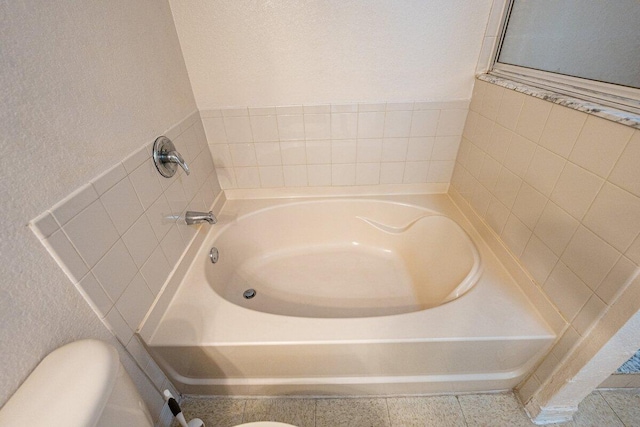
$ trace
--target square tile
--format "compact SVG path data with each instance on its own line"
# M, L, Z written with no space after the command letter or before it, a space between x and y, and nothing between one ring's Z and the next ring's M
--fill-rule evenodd
M522 109L519 116L515 131L520 135L534 142L538 142L541 136L548 117L550 113L551 109L554 104L550 102L536 98L531 96L527 96L524 101Z
M567 162L555 186L550 198L567 212L580 221L588 210L603 184L604 180L596 175L570 162Z
M159 178L160 176L154 165L150 162L145 162L132 172L129 176L130 181L133 186L137 196L142 205L145 210L149 208L158 198L162 193L163 189L160 183Z
M461 140L461 136L439 136L435 138L435 140L431 156L431 160L455 160Z
M162 240L171 227L171 225L175 223L175 218L172 212L171 208L164 195L162 195L146 210L146 215L158 241Z
M558 260L558 256L551 251L547 245L533 234L530 239L525 248L522 255L521 260L531 275L539 284L543 284L551 272Z
M152 253L147 261L140 270L140 272L144 278L149 288L155 296L157 295L161 290L171 271L175 266L169 264L169 263L159 245Z
M389 412L390 420L392 426L414 427L430 426L449 426L453 427L457 426L466 427L462 410L455 396L434 396L432 397L420 397L388 398L387 403Z
M117 301L120 296L137 273L138 269L126 248L122 240L118 240L105 256L98 262L92 270L92 272L100 283L105 291L112 301Z
M527 228L524 224L513 215L510 214L501 233L501 237L507 246L518 258L523 252L532 234L531 230Z
M380 163L358 163L356 166L356 185L375 185L380 183Z
M492 199L491 193L482 185L480 183L476 183L476 184L470 199L470 203L480 217L484 217L490 203Z
M384 136L385 112L360 112L358 115L358 130L357 134L358 138L380 138Z
M226 135L224 120L222 117L217 117L215 118L203 118L202 120L204 127L208 143L211 144L228 143L228 139Z
M381 158L383 162L402 162L406 160L408 146L409 142L409 138L384 138L382 144L382 149Z
M233 168L216 168L216 173L218 181L220 184L221 189L228 189L237 188L237 183L234 170Z
M113 333L122 344L126 346L134 335L134 331L129 327L115 306L107 314L103 320L108 329L112 331Z
M466 119L467 114L467 110L450 109L452 110L441 110L438 122L436 134L438 136L455 136L462 135L462 133Z
M390 423L389 416L385 399L354 399L318 399L316 402L316 427L390 427Z
M382 158L382 147L383 139L357 139L357 162L367 163L380 162Z
M404 162L381 162L380 177L380 184L398 184L402 183L403 179L405 164Z
M356 181L356 164L332 164L331 167L331 185L354 185Z
M138 273L124 291L116 303L116 307L129 327L134 331L136 330L154 301L154 296L149 289L141 275Z
M412 117L412 111L387 111L385 118L384 131L384 138L407 137L410 135Z
M262 399L247 399L243 419L243 423L263 421L268 421L285 423L294 425L298 427L315 427L315 409L316 403L315 399L295 398L266 398Z
M405 169L403 179L403 183L426 183L427 181L429 169L429 161L407 161L405 164Z
M505 157L503 165L511 171L520 177L524 177L527 170L536 150L536 145L530 141L518 135L513 135L509 148Z
M487 189L492 190L494 189L496 183L501 169L501 165L495 160L492 157L486 156L485 157L481 167L478 177L479 182L483 184Z
M122 237L122 239L136 265L140 268L146 261L158 244L158 241L152 228L146 216L142 215Z
M552 202L548 202L534 229L534 234L540 238L556 255L560 256L568 244L579 225L578 221Z
M224 117L224 121L226 134L229 143L240 143L253 142L252 130L251 129L251 123L249 117Z
M449 183L451 179L455 163L454 161L434 161L430 161L429 170L427 178L427 183Z
M515 397L511 392L507 394L462 395L458 397L466 422L469 427L504 426L514 427L519 426L528 427L532 425L528 417Z
M185 250L187 246L178 229L177 225L174 224L170 230L160 243L162 251L170 265L176 265ZM183 223L179 226L184 229L193 230L195 233L196 226L192 225L187 225ZM123 315L122 310L120 310Z
M94 266L119 238L118 232L112 223L100 200L96 200L78 215L77 215L64 226L64 230L69 239L89 267Z
M518 120L526 95L525 95L514 90L505 90L502 97L496 120L499 124L512 131L516 129Z
M509 208L512 207L518 194L522 181L518 176L503 167L499 173L493 193L503 204Z
M618 124L608 120L591 115L589 115L575 144L569 158L571 161L600 176L606 178L610 173L631 137L634 131L630 127Z
M307 168L308 186L330 186L332 183L332 165L329 164L325 165L308 165Z
M307 164L327 164L331 163L332 156L331 151L331 140L319 140L317 141L306 141L306 154Z
M640 232L640 198L609 183L605 183L592 204L583 221L587 227L621 252L625 251L633 242Z
M580 335L585 336L589 329L604 311L608 306L596 295L592 295L588 301L583 307L572 323L572 324Z
M275 188L284 186L284 182L283 171L282 166L262 166L258 168L260 176L261 188Z
M486 117L490 119L495 121L497 116L502 97L505 90L504 88L493 84L489 84L486 88L483 98L480 113Z
M505 128L497 124L493 129L492 135L491 135L487 149L488 154L499 162L503 162L505 158L514 135L512 131Z
M89 273L81 280L79 284L83 291L89 298L92 305L100 317L103 318L112 308L114 304L104 290L93 274Z
M255 145L252 143L237 143L235 144L230 144L229 148L232 159L233 165L235 167L240 167L257 166L257 159L255 149Z
M331 114L308 114L304 113L305 139L331 139Z
M411 130L408 136L435 136L438 129L438 120L440 117L440 110L425 110L421 111L413 111L411 118Z
M125 178L105 193L100 198L112 221L117 230L121 235L143 214L144 210L129 179Z
M358 118L358 114L354 112L348 112L344 113L337 113L331 114L331 139L353 139L357 137Z
M308 183L307 178L307 165L288 165L283 166L284 182L285 187L306 187Z
M561 359L573 349L580 338L580 335L575 331L573 327L568 327L558 342L554 346L551 351L557 359Z
M304 114L319 114L330 113L331 111L331 105L329 104L315 104L313 105L303 105L303 110Z
M130 173L146 161L150 159L151 155L151 147L142 146L123 160L122 163L127 172ZM182 147L179 143L175 145L179 151Z
M409 141L406 160L409 161L421 161L430 160L433 147L435 141L435 137L419 137L415 138L410 138Z
M550 196L566 163L565 159L539 146L535 152L524 178L526 182L546 196Z
M41 240L45 239L50 236L56 231L60 228L58 224L51 213L47 211L40 215L29 223L32 230L38 237Z
M527 227L533 230L535 227L547 203L548 199L532 187L526 183L523 183L519 191L513 206L513 214L517 216Z
M592 289L596 289L599 284L606 276L618 260L620 253L597 236L583 226L580 226L572 238L561 258L564 263Z
M474 85L472 93L471 101L469 106L471 110L476 112L480 112L482 108L482 104L484 95L489 84L483 81L474 78Z
M277 119L275 115L258 115L256 116L251 116L250 121L254 143L255 142L278 141L279 139Z
M607 304L611 304L619 291L627 286L637 273L637 266L627 258L623 256L619 259L611 270L597 288L595 293Z
M640 163L640 131L636 130L633 136L620 157L609 177L611 182L630 192L640 198L640 169L638 166Z
M256 154L257 164L260 166L267 166L282 165L282 160L279 142L265 142L261 143L257 143L254 145Z
M357 144L356 140L352 139L345 139L341 140L331 140L331 163L337 164L338 163L355 163L357 156Z
M587 114L576 110L561 106L561 105L553 105L548 119L539 142L541 146L565 158L568 158L588 116Z
M501 234L509 216L509 209L503 205L500 201L495 198L492 198L485 215L487 222L490 226L497 234Z
M209 146L209 148L213 162L216 167L220 167L225 168L233 167L233 163L231 155L228 144L213 144Z
M259 172L258 167L238 167L234 169L236 180L237 188L260 188L260 176Z
M301 140L305 138L304 121L303 114L297 115L278 115L277 117L279 137L281 141L292 140Z
M164 193L164 195L171 209L172 217L176 218L185 210L189 201L183 185L179 177L177 179L173 180L172 184L168 187Z
M282 161L283 165L302 165L307 163L306 156L306 145L305 141L281 141L280 146Z
M358 105L356 104L331 104L331 112L334 113L357 113L358 111Z

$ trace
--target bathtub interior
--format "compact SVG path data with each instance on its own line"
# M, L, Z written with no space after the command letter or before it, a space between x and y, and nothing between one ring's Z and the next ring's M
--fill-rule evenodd
M246 223L253 213L277 213L280 206L296 204L318 211L318 205L282 199L248 200L227 200L219 216L219 224L211 229L192 259L182 262L182 277L173 281L173 288L166 290L139 332L152 355L182 393L219 395L348 394L409 394L501 390L514 388L553 344L559 331L551 327L533 305L498 258L446 195L376 196L379 200L407 206L402 215L394 215L384 209L369 210L352 224L335 225L339 235L357 224L367 230L371 247L379 249L374 236L390 234L409 225L407 231L424 221L424 226L460 227L460 248L470 261L458 272L468 278L480 261L482 267L473 287L458 289L462 295L445 304L416 309L416 296L406 297L411 309L382 315L330 317L271 313L248 308L235 303L232 296L224 296L224 287L213 289L211 272L218 266L208 261L208 252L214 242L222 249L219 263L233 260L235 250L249 259L264 254L285 227L294 228L295 224L282 218L249 227L243 229L256 239L255 244L226 251L223 240L236 224ZM327 246L332 241L319 226L290 238L308 242L310 232L325 236ZM376 303L405 304L386 297L383 290L376 298ZM346 311L353 310L358 297L356 291ZM465 238L471 241L478 254L474 257ZM333 300L330 305L339 312L341 307Z
M202 259L204 273L213 290L232 303L257 311L291 316L335 318L380 316L418 311L448 302L462 295L476 283L481 273L481 261L475 245L461 227L450 219L433 211L399 203L359 200L294 202L258 210L242 216L225 226L213 243L222 255L215 266L206 265L207 261ZM253 290L254 297L247 299L244 295L246 290Z

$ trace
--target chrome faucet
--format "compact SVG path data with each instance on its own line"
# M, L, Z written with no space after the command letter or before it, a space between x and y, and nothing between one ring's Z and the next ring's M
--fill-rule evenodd
M185 215L185 221L187 225L197 224L205 221L211 224L216 224L217 220L212 211L206 212L187 211Z

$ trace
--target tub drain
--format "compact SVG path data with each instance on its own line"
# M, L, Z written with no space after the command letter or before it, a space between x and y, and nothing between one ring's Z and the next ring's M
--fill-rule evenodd
M243 297L246 299L251 299L256 296L256 291L253 289L249 289L243 292Z

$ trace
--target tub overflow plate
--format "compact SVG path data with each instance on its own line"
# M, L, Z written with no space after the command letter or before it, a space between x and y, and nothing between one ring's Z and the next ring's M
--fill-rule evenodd
M217 263L219 259L219 252L217 248L216 247L212 247L209 254L210 259L213 264Z

